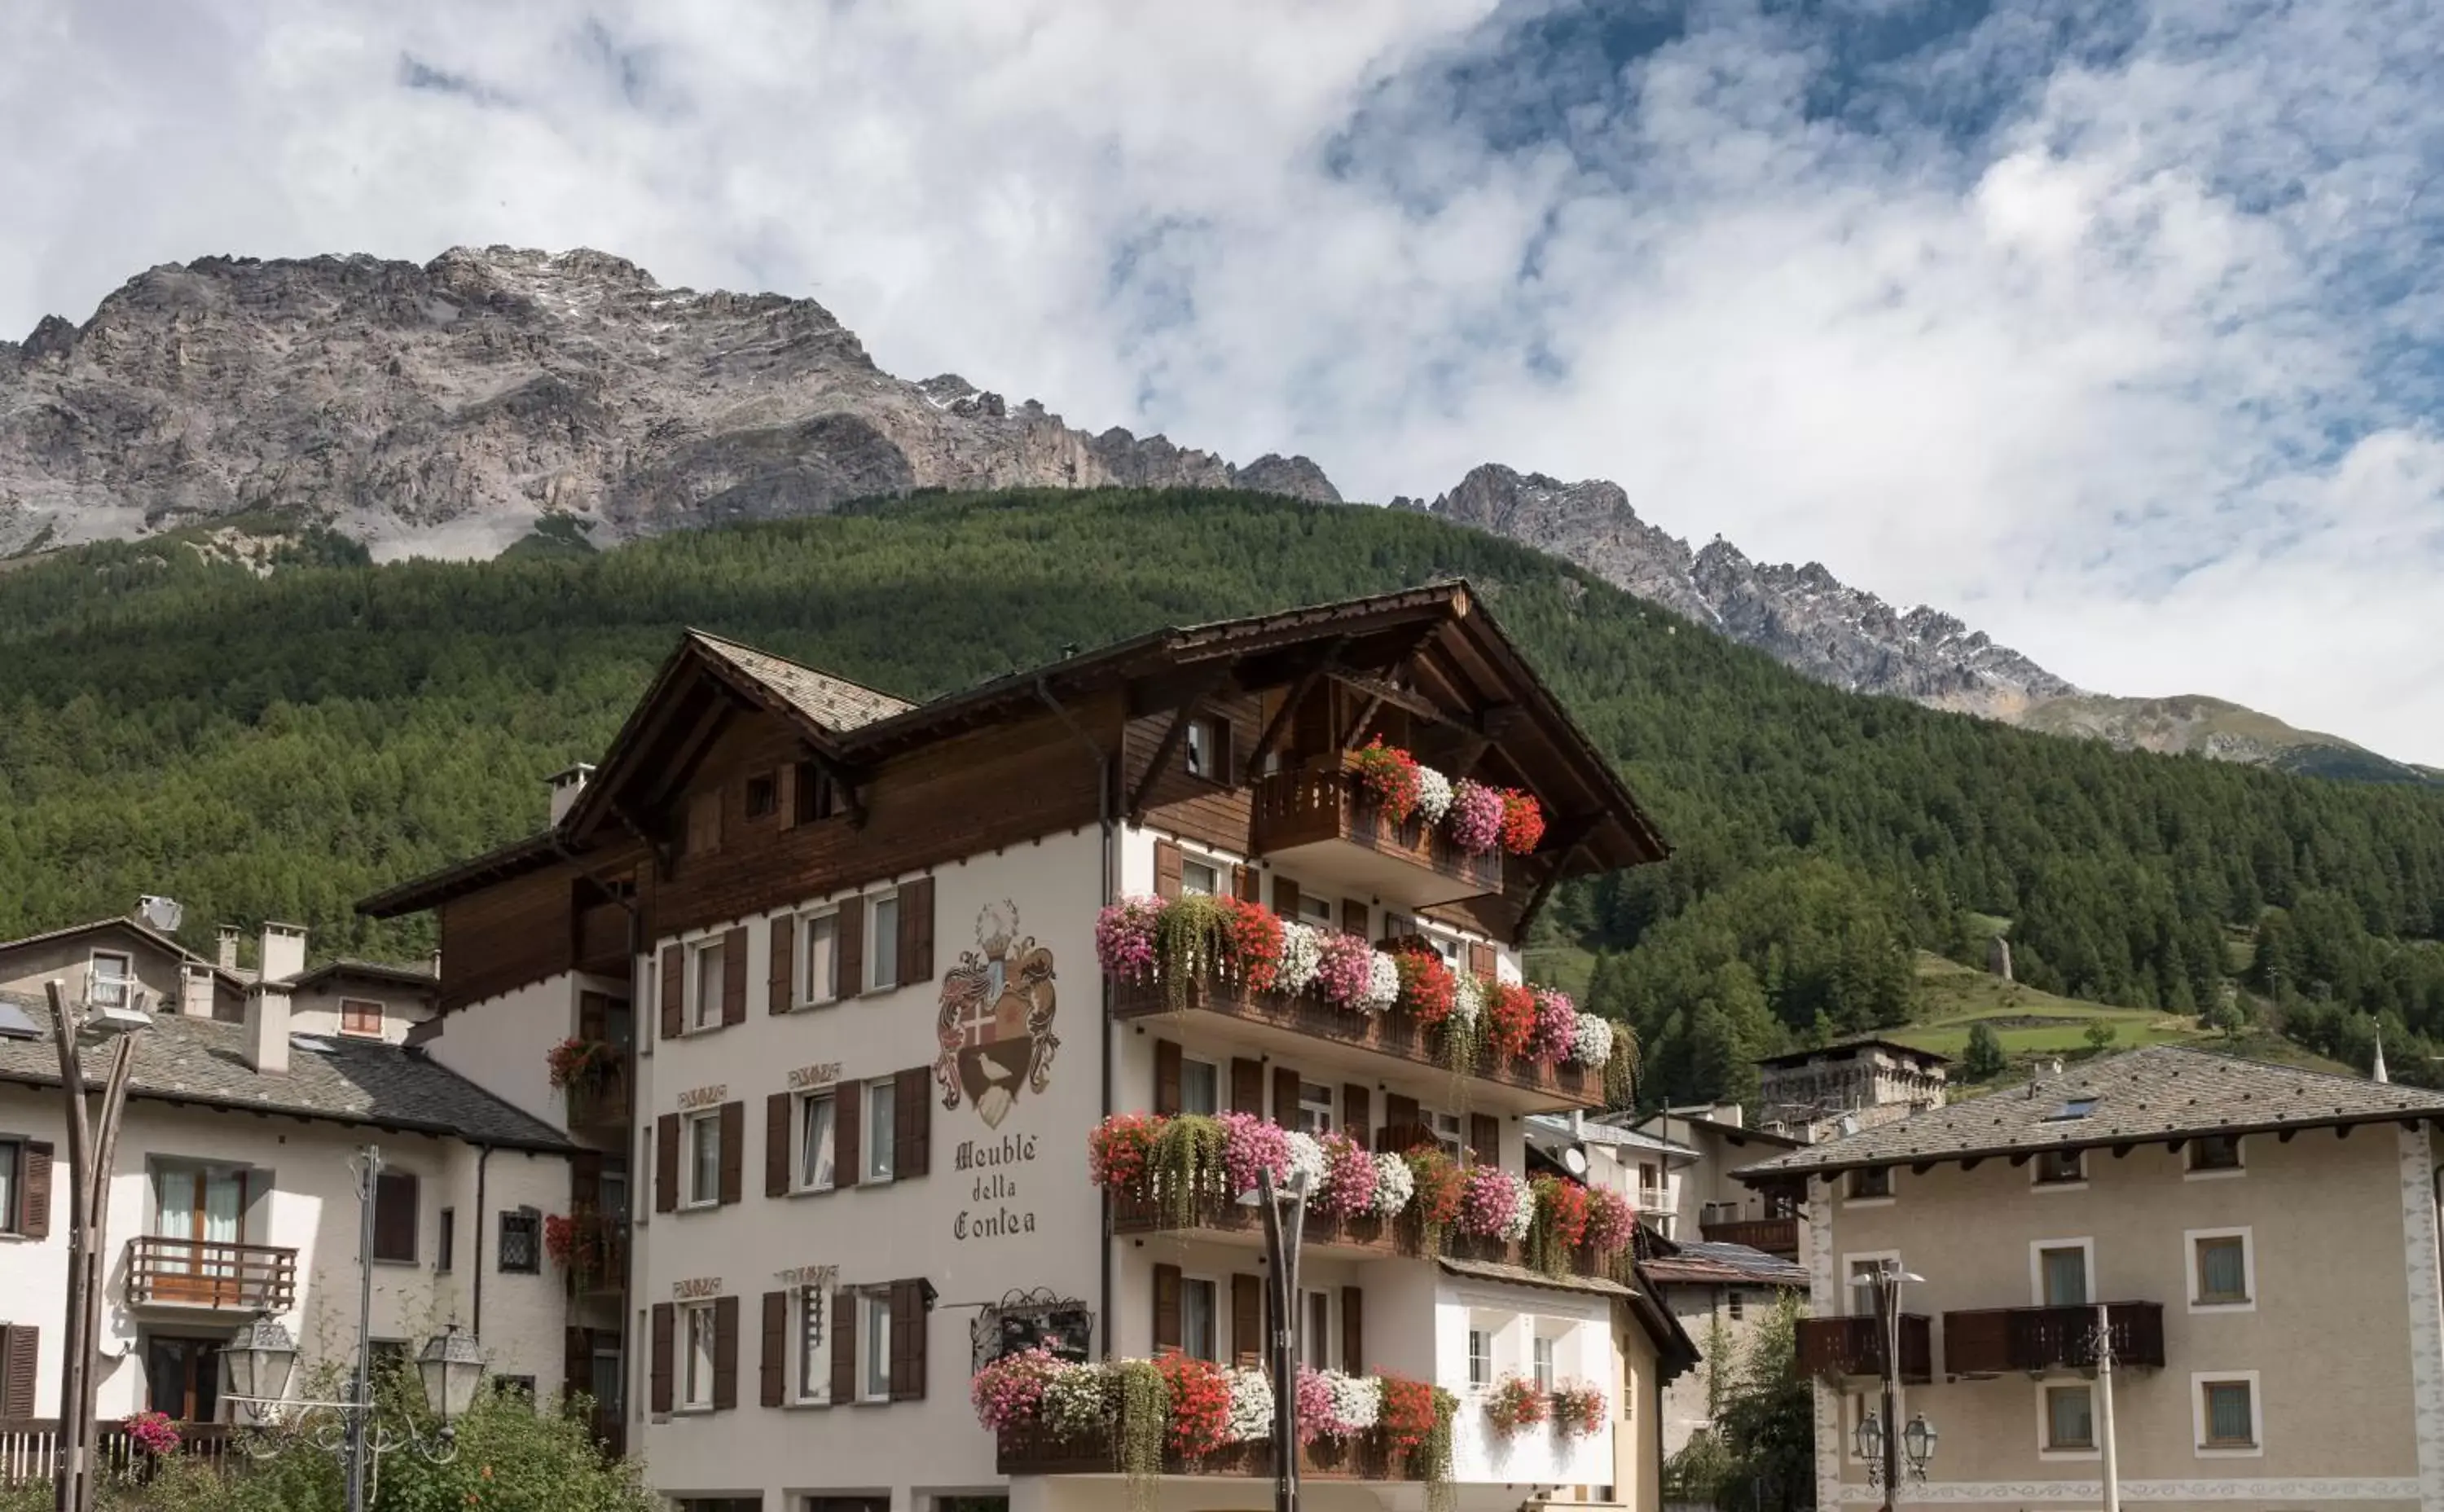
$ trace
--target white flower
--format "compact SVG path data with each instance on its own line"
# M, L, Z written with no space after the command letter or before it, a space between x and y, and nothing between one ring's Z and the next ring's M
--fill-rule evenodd
M1326 1372L1325 1377L1332 1393L1334 1420L1351 1434L1373 1429L1379 1420L1382 1397L1381 1382L1378 1378L1352 1376L1337 1372Z
M1577 1018L1572 1059L1585 1066L1601 1066L1608 1061L1613 1051L1614 1032L1609 1021L1594 1015L1582 1013Z
M1485 1002L1485 984L1483 979L1472 971L1462 970L1456 973L1453 1020L1463 1025L1472 1024L1482 1017Z
M1293 994L1305 991L1313 982L1321 959L1320 935L1312 927L1295 922L1285 923L1282 954L1275 980L1276 988L1285 993Z
M1387 1011L1397 1002L1399 992L1399 980L1397 963L1390 953L1379 950L1371 951L1368 985L1364 994L1356 1005L1361 1013L1379 1015Z
M1098 1430L1112 1420L1117 1408L1112 1390L1115 1378L1101 1365L1086 1364L1057 1372L1048 1378L1037 1412L1045 1427L1057 1435L1083 1436Z
M1417 790L1416 812L1428 827L1440 823L1451 806L1453 791L1452 781L1438 770L1420 765L1416 769Z
M1373 1155L1378 1171L1372 1205L1373 1211L1382 1216L1394 1216L1405 1209L1414 1196L1415 1177L1405 1158L1398 1153L1381 1152Z
M1284 1173L1286 1182L1294 1184L1303 1172L1306 1178L1306 1189L1311 1193L1322 1190L1327 1171L1327 1163L1319 1140L1303 1132L1291 1132L1287 1134L1287 1157Z
M1231 1442L1250 1442L1268 1438L1272 1429L1275 1402L1269 1375L1260 1369L1234 1368L1230 1371L1230 1407L1224 1434Z
M1510 1221L1506 1225L1498 1237L1507 1242L1520 1242L1527 1238L1535 1209L1536 1201L1533 1189L1526 1180L1514 1173L1509 1177L1516 1185L1517 1200Z

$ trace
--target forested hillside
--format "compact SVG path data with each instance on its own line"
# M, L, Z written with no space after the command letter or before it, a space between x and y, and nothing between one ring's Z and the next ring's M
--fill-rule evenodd
M1541 927L1599 950L1593 1005L1637 1023L1651 1047L1650 1093L1684 1097L1740 1089L1747 1058L1807 1039L1898 1022L1914 1011L1913 949L1972 954L1975 913L2008 919L2022 979L2064 995L2195 1014L2239 998L2305 1043L2360 1063L2380 1020L2397 1074L2426 1075L2444 1028L2444 792L2324 783L2244 767L2120 752L1827 689L1527 548L1420 516L1221 493L1110 491L919 498L823 518L674 536L600 555L563 546L483 563L370 565L345 542L297 538L264 576L174 539L54 554L0 578L0 935L127 909L141 891L181 897L195 944L221 919L297 918L313 927L315 951L412 956L430 947L422 923L378 927L349 911L364 893L540 826L544 774L601 749L683 625L699 625L918 698L1139 630L1467 575L1660 820L1676 858L1568 894Z

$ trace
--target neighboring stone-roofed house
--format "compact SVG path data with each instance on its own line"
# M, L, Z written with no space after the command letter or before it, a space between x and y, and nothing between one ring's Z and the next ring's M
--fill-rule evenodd
M1805 1297L1809 1273L1797 1263L1743 1245L1699 1241L1675 1242L1657 1238L1639 1262L1639 1273L1704 1355L1699 1368L1670 1382L1663 1395L1662 1447L1666 1457L1680 1452L1693 1435L1713 1426L1717 1388L1735 1380L1755 1343L1759 1328L1787 1296Z

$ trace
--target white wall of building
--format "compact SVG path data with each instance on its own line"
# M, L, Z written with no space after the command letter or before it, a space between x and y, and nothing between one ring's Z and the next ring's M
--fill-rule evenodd
M573 973L562 973L458 1008L442 1019L440 1030L420 1044L435 1061L482 1085L495 1097L557 1130L567 1130L566 1096L549 1083L548 1055L551 1048L570 1037L575 1031L578 993L591 980ZM604 984L611 991L626 990L616 984Z

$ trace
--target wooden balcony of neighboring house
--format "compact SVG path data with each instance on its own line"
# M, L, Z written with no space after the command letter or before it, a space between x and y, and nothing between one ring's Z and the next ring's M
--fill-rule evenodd
M614 1459L626 1456L627 1426L623 1415L618 1409L598 1408L592 1413L590 1428L593 1438Z
M145 1235L128 1241L126 1296L132 1305L283 1312L294 1305L298 1251L294 1247Z
M1320 884L1384 898L1413 909L1503 892L1507 882L1503 852L1471 855L1460 850L1444 828L1415 819L1396 822L1361 792L1345 755L1261 776L1253 784L1250 848L1253 855L1287 866Z
M1884 1371L1885 1342L1877 1319L1871 1316L1803 1318L1800 1322L1797 1345L1798 1364L1803 1374L1827 1378L1880 1378ZM1933 1380L1932 1331L1929 1317L1904 1313L1900 1318L1898 1377L1905 1382L1923 1385Z
M2096 1363L2097 1308L2093 1303L2070 1306L2030 1307L1947 1312L1944 1316L1944 1363L1947 1375L1955 1378L2020 1374L2092 1372ZM2116 1367L2159 1369L2167 1363L2161 1304L2156 1302L2118 1301L2108 1305Z
M58 1419L0 1419L0 1488L53 1479L60 1445ZM127 1432L122 1419L101 1422L97 1448L106 1482L142 1481L158 1456L139 1445ZM224 1423L176 1423L179 1438L177 1453L217 1464L231 1448L231 1429Z
M1783 1217L1703 1219L1700 1224L1701 1237L1706 1242L1740 1245L1777 1256L1795 1259L1799 1252L1799 1225L1795 1216Z
M569 1130L573 1133L609 1141L615 1145L623 1145L632 1114L630 1056L626 1049L606 1049L595 1075L571 1083L565 1089Z
M1337 1008L1311 995L1252 990L1240 982L1217 975L1192 984L1186 1001L1188 1009L1383 1056L1450 1074L1440 1049L1440 1032L1399 1007L1376 1016ZM1473 1077L1528 1094L1538 1107L1601 1109L1606 1102L1602 1072L1576 1064L1541 1061L1524 1058L1495 1059L1490 1053L1473 1067ZM1174 1010L1164 984L1140 978L1113 984L1112 1013L1117 1020L1139 1019Z
M1111 1194L1112 1232L1117 1235L1166 1234L1201 1237L1240 1247L1259 1247L1264 1240L1261 1208L1217 1189L1192 1192L1184 1212L1147 1188ZM1425 1258L1429 1252L1412 1217L1340 1217L1310 1208L1304 1221L1300 1250L1353 1259L1391 1257ZM1454 1260L1487 1262L1534 1269L1523 1245L1447 1232L1437 1252ZM1583 1246L1569 1257L1568 1274L1600 1280L1620 1280L1616 1262Z
M1078 1435L1055 1434L1038 1426L1006 1429L997 1435L997 1472L1006 1476L1090 1475L1111 1476L1119 1466L1113 1428ZM1416 1478L1407 1466L1399 1465L1379 1431L1369 1431L1347 1441L1319 1440L1297 1448L1299 1469L1302 1479L1384 1482ZM1268 1479L1273 1473L1273 1449L1270 1441L1231 1445L1193 1462L1166 1448L1161 1474Z
M626 1293L630 1231L627 1220L621 1215L581 1207L565 1219L554 1218L546 1222L546 1246L554 1263L562 1267L565 1293L574 1300L618 1299Z

